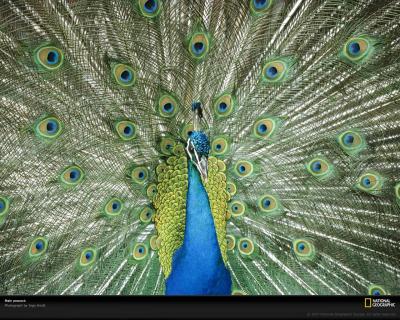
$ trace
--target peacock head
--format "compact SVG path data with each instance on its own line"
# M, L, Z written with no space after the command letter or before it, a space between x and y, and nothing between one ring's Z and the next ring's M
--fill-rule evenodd
M193 130L195 131L190 132L187 143L186 151L190 159L196 166L203 179L207 182L208 164L208 157L210 149L210 145L209 140L206 134L202 131Z
M193 124L194 130L189 133L188 137L186 150L190 160L194 163L197 168L203 179L203 180L207 182L208 162L208 156L210 149L210 143L208 138L206 134L200 129L199 129L201 121L203 120L203 114L201 102L195 101L192 103L193 119Z

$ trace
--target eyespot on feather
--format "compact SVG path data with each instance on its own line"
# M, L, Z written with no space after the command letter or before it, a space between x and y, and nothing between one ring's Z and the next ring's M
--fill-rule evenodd
M163 94L160 98L158 102L158 112L162 117L167 118L171 118L175 116L179 110L179 106L176 99L171 95L167 94Z
M8 198L0 195L0 223L2 222L2 218L6 216L9 211L10 206L10 202Z
M142 15L148 18L152 18L157 17L161 10L161 1L159 0L139 0L138 2L140 11Z
M62 50L54 46L45 46L41 47L38 47L34 52L34 59L35 63L43 69L50 71L54 71L58 69L63 65L64 59L64 54Z
M149 173L148 169L147 168L143 166L139 166L132 169L131 174L131 176L133 183L140 185L142 185L146 183L148 179Z
M136 138L136 126L132 121L126 120L122 120L124 121L119 121L115 123L115 128L116 132L120 138L124 141L130 141Z
M387 291L381 286L379 285L373 284L369 286L368 290L368 294L374 296L387 295Z
M148 253L148 246L143 243L136 243L133 247L131 255L134 260L137 261L141 261L147 257Z
M367 171L362 174L359 177L355 185L356 188L361 191L374 195L380 195L382 192L383 186L385 181L384 177L377 172L375 171Z
M148 206L145 206L140 212L139 216L140 220L144 223L148 223L151 222L152 219L154 214L154 210Z
M238 249L240 254L244 256L249 256L253 254L255 248L254 245L253 241L248 238L243 237L245 238L240 238L237 244Z
M367 145L364 137L360 132L353 130L346 130L338 135L336 139L339 145L343 151L347 154L351 156L355 156L365 149Z
M226 236L227 250L230 251L234 250L234 249L236 245L236 240L234 236L229 234L227 235Z
M282 211L283 209L280 201L276 196L269 194L264 194L259 198L258 203L258 208L259 208L261 212L265 213L269 216L276 216L283 212Z
M316 251L314 246L312 242L307 239L301 238L297 239L295 239L292 243L292 249L296 256L300 261L310 261L314 260L316 255Z
M216 156L222 156L229 152L230 144L227 137L225 136L216 136L212 142L211 145L212 154Z
M228 209L233 217L237 217L241 216L245 213L246 209L246 206L244 202L237 200L235 200L228 204Z
M81 253L79 261L79 266L82 267L88 267L94 263L97 259L97 250L93 248L85 248Z
M333 166L326 158L317 156L309 160L306 166L307 171L314 177L319 180L322 181L328 180L330 178L334 175L334 168Z
M38 258L44 254L47 250L48 246L48 240L44 237L39 237L41 236L37 237L31 242L31 243L29 247L29 257L34 259Z
M129 67L131 66L124 64L118 63L112 65L112 71L113 77L116 83L122 87L126 88L131 87L135 84L136 80L136 74L132 67Z
M118 215L122 212L124 205L123 207L123 203L121 199L114 197L110 199L109 199L104 207L103 211L105 215L109 217L113 217Z
M37 138L48 141L56 139L62 132L63 128L63 123L55 117L53 116L47 116L45 117L39 118L36 122L34 126L34 131Z
M246 178L252 175L254 170L254 167L252 163L248 161L244 160L238 160L235 165L234 168L234 172L237 176L242 178Z
M62 173L60 177L62 183L67 186L73 186L77 185L82 182L82 181L84 177L84 171L79 167L75 165L74 165L67 167Z
M282 57L280 58L272 59L265 62L262 69L262 82L265 84L279 84L284 82L288 80L291 72L292 67L294 63L293 58L287 57Z
M358 65L362 64L366 62L371 58L374 53L375 49L376 40L366 35L362 35L358 37L353 37L347 40L342 49L339 56L343 61Z
M250 10L253 15L261 15L265 13L270 9L272 5L274 0L250 0Z
M188 49L192 57L198 60L204 59L209 50L210 40L208 34L204 32L196 32L190 37Z
M213 108L215 116L218 118L223 118L227 117L233 113L235 109L236 105L236 99L233 95L229 94L222 94L222 95L216 98L213 104Z

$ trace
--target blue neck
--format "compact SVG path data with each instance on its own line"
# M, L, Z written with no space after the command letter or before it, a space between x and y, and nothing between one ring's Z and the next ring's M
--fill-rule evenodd
M199 173L190 160L188 163L188 190L186 202L186 221L184 239L183 245L174 253L172 264L172 271L166 282L166 294L169 295L231 295L231 280L230 275L223 262L215 230L214 222L209 203L208 195L203 185Z

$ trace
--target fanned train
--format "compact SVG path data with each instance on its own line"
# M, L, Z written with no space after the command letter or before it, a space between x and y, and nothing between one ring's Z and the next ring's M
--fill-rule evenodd
M400 1L290 0L100 0L0 0L0 294L131 295L400 295Z

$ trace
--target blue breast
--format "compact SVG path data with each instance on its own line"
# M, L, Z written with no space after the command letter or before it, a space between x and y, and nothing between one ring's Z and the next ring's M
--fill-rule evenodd
M209 202L208 195L202 183L199 173L190 160L188 166L188 190L186 202L186 221L184 239L183 245L174 253L172 264L172 271L166 281L166 295L231 295L231 279L229 271L226 269L221 255Z

